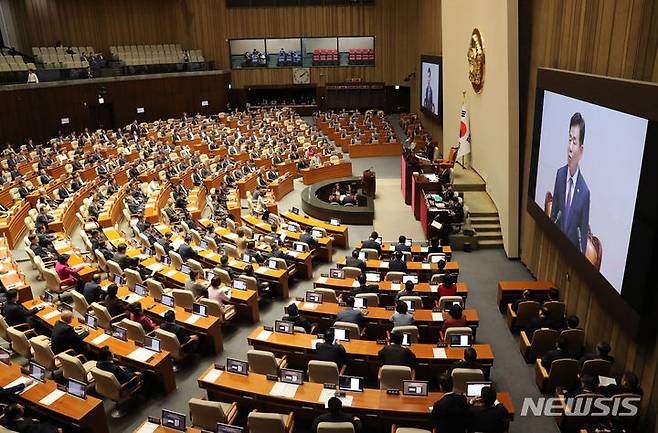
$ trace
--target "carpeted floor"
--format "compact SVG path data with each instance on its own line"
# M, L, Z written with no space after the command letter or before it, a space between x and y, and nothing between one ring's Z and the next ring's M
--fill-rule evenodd
M477 309L480 319L478 340L492 344L495 359L492 376L498 390L511 392L517 415L509 430L514 433L551 433L559 431L552 417L519 417L523 397L536 397L540 395L534 381L534 370L523 361L518 349L518 339L509 332L503 316L499 312L496 305L497 281L502 280L526 280L532 278L520 262L508 260L502 250L484 250L469 253L455 252L453 258L460 263L460 279L469 285L468 307ZM200 357L176 374L177 390L167 395L152 393L137 397L124 418L117 420L109 418L111 433L131 432L148 416L159 416L162 407L184 413L188 412L187 400L204 394L197 384L197 377L213 361L223 363L228 356L244 359L248 348L246 337L253 329L252 324L238 323L224 330L224 351L219 357L209 356ZM404 204L400 190L400 165L398 157L353 159L353 171L356 176L367 168L373 168L377 174L376 216L374 226L386 240L395 239L402 233L416 240L423 239L420 224L414 220L410 207ZM283 314L283 307L288 301L277 300L261 303L260 308L262 324L271 324ZM289 209L292 205L301 208L300 192L304 187L298 179L295 183L295 191L286 196L279 204L279 209ZM29 262L23 262L19 265L32 283L35 297L43 292L44 283L36 280L36 272L31 269ZM349 226L349 232L352 245L368 236L373 226ZM291 286L291 297L298 296L312 287L312 281L295 281ZM327 272L331 265L324 263L314 267L315 277ZM13 252L16 258L26 258L22 245ZM346 249L335 249L335 260L349 253ZM73 236L74 243L82 247L82 242L76 232ZM109 414L113 403L105 401L106 408ZM299 424L295 431L303 432L308 430ZM122 228L127 228L122 220Z

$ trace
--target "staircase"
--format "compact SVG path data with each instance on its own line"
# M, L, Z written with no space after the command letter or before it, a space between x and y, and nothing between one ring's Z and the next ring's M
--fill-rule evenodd
M483 249L488 249L503 248L503 242L502 235L498 213L495 211L478 211L474 212L471 212L471 224L474 230L476 231L478 240L478 248Z

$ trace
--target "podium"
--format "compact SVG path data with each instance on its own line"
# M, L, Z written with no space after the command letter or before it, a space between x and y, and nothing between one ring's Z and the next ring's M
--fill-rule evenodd
M364 195L370 197L375 197L376 189L376 175L374 171L368 169L363 172L362 179L362 190Z

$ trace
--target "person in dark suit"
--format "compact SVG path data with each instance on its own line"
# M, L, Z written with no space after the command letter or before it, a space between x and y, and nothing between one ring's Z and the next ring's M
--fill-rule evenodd
M390 344L387 345L378 352L378 355L383 365L394 365L407 366L413 369L416 363L416 355L408 348L402 346L403 338L403 334L399 333L392 333L391 335Z
M36 322L33 316L40 311L40 307L34 307L29 310L22 305L18 300L18 293L14 288L6 291L6 302L4 306L3 313L6 321L9 326L15 326L24 323L28 323L33 329Z
M527 335L529 339L531 339L535 331L542 328L550 328L553 323L549 316L550 314L549 310L545 307L541 307L539 311L538 316L530 320L525 330Z
M4 413L5 417L4 424L5 427L12 431L20 433L64 433L63 429L59 428L35 418L24 418L24 407L18 403L12 403L5 408Z
M376 284L367 284L367 280L365 275L361 274L358 278L359 286L354 288L350 292L350 297L354 297L359 294L368 293L379 293L379 286Z
M19 183L18 191L19 195L22 199L26 198L33 190L28 187L22 179Z
M435 105L433 101L433 90L431 86L431 70L429 67L427 70L427 85L425 89L423 103L423 107L433 113L436 113L436 109Z
M285 321L292 322L295 326L302 327L306 333L310 333L314 325L299 314L298 308L295 303L291 303L287 308L287 314L283 316L282 320Z
M56 322L52 332L51 343L52 352L56 355L69 349L73 349L75 353L79 353L83 351L84 345L84 339L90 333L86 330L78 334L70 323L73 317L72 311L64 310L61 315L60 320Z
M403 255L401 251L396 251L393 256L389 263L389 271L403 272L407 272L407 265L404 259Z
M127 268L130 264L130 259L126 253L127 249L127 245L123 243L117 246L117 251L112 258L113 262L114 261L120 266L122 270Z
M506 419L508 415L504 406L500 403L496 403L496 393L491 387L487 386L482 388L480 397L476 398L469 409L468 416L469 420L468 427L468 432L495 433L504 433L506 430Z
M568 341L566 337L560 336L557 341L557 346L556 348L545 353L543 357L541 358L542 366L549 372L551 365L554 360L566 358L571 358L568 352Z
M444 394L439 400L435 402L432 408L431 415L434 425L439 432L446 433L465 433L466 429L469 406L467 399L464 395L453 392L453 382L450 375L444 373L439 376L439 383L440 389Z
M354 427L355 433L361 432L362 428L360 419L348 413L342 411L342 403L340 399L336 397L332 397L327 401L329 412L323 414L317 417L313 422L311 432L316 433L319 424L323 422L350 422Z
M580 376L579 385L575 389L565 392L565 397L569 397L574 398L580 395L585 394L595 393L597 390L596 381L593 375L585 374Z
M406 242L406 237L402 234L399 238L398 243L395 247L395 251L406 251L410 252L411 251L411 247L405 244Z
M39 244L37 235L31 234L27 237L30 242L30 248L34 253L35 255L40 257L44 260L52 260L52 256L50 252Z
M336 321L353 323L359 325L361 324L363 318L363 314L361 310L357 308L353 308L354 302L354 298L349 298L347 301L347 308L340 310L336 313Z
M125 384L137 376L137 377L141 376L141 373L132 371L125 367L117 364L114 361L112 352L108 346L101 347L101 349L96 367L101 370L109 372L113 374L121 385Z
M107 287L107 293L103 302L109 313L113 317L126 312L129 304L123 300L117 297L118 290L118 286L116 284L112 284Z
M358 258L359 254L359 250L354 249L352 253L351 257L347 257L346 260L345 266L354 267L360 269L362 273L366 272L366 263Z
M583 254L585 253L589 231L590 192L579 166L584 151L585 122L581 114L577 112L572 115L569 125L568 141L567 164L559 169L556 174L555 185L553 191L553 199L550 218L554 223L558 224L562 231L572 243L576 245Z
M94 274L91 280L85 283L83 290L83 293L87 303L91 305L93 302L97 302L102 301L105 295L102 290L100 285L101 279L101 274Z
M471 347L466 347L464 351L463 359L455 362L450 365L448 372L451 374L453 370L457 368L464 369L479 369L485 373L484 367L477 361L477 353L475 349Z
M269 253L269 257L274 258L278 258L286 260L294 260L294 257L280 250L278 244L274 243L271 246L271 252Z
M181 257L184 263L190 258L194 258L195 252L193 248L189 245L191 241L191 237L189 234L185 234L184 243L180 245L178 249L178 253Z
M70 193L64 184L58 190L58 194L61 200L63 200L70 197Z
M319 245L318 241L311 235L312 231L310 227L306 227L305 231L300 236L300 242L304 242L308 244L311 249L317 248Z
M379 234L375 231L373 231L370 236L369 239L362 242L362 248L364 248L375 249L378 253L378 255L381 255L381 245L376 241L379 237Z
M591 360L599 359L606 360L614 364L614 358L608 354L611 352L611 347L609 343L603 341L598 343L597 344L596 349L596 353L588 353L582 356L579 360L579 365L582 366L586 361Z
M611 384L606 386L602 386L598 388L599 392L607 397L611 397L611 396L624 393L628 393L640 395L643 395L643 390L639 386L639 381L637 375L629 371L625 371L622 376L619 384Z
M413 291L414 287L414 283L412 281L408 280L404 283L404 288L399 292L396 294L395 299L396 303L402 296L414 296L418 294Z
M180 344L183 345L190 341L198 341L198 335L190 335L186 329L182 326L175 323L175 312L172 310L170 310L165 313L164 318L164 323L160 324L160 329L170 332L175 334ZM194 344L190 344L192 345L186 347L188 351L193 351Z
M316 353L315 360L335 362L340 370L345 363L346 359L346 351L344 346L334 342L334 333L331 328L324 333L324 343L318 343L316 346Z

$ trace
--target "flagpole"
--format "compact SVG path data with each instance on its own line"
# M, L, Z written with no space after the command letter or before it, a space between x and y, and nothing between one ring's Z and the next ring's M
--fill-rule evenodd
M465 105L466 91L467 90L463 90L462 93L462 106L464 106ZM460 165L464 168L465 155L462 154L462 160Z

